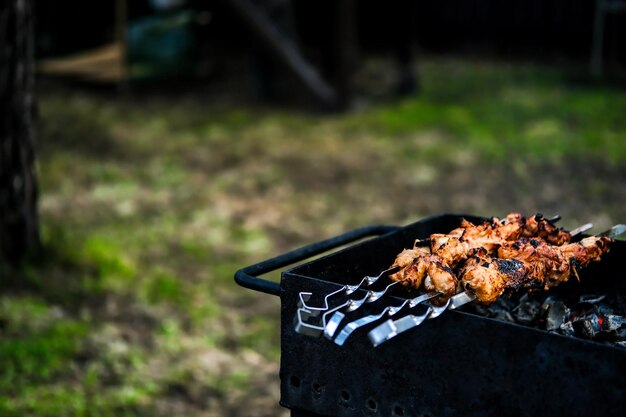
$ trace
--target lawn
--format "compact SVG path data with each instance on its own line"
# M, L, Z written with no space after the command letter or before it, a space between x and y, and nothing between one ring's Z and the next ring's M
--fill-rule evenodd
M600 230L626 220L626 93L606 86L572 84L568 72L551 68L432 58L420 64L421 93L399 100L366 100L354 111L337 115L323 115L291 109L227 104L196 95L118 97L64 87L40 89L38 125L41 229L46 251L40 265L25 265L4 281L0 298L0 416L265 416L288 415L278 407L279 299L238 288L231 279L236 269L304 244L372 223L405 224L442 211L496 216L512 211L563 215L562 226L573 228L590 220Z

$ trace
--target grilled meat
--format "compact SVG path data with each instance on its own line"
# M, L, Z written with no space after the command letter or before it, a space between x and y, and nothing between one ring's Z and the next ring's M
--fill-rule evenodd
M571 259L574 259L578 266L585 266L594 261L599 261L604 253L608 252L612 239L605 237L592 237L583 238L580 242L572 243L562 246L561 249L566 256Z
M562 250L566 247L560 247L551 245L544 241L539 239L531 239L523 238L514 242L504 242L498 250L498 257L502 259L515 259L527 263L529 267L534 269L529 276L536 277L545 277L545 289L558 284L569 279L571 272L568 255ZM581 252L580 256L584 256Z
M401 281L404 285L420 289L423 283L426 289L432 288L445 294L452 294L458 283L451 269L456 267L464 261L476 250L480 248L486 249L488 254L495 253L502 242L518 238L526 231L525 226L528 222L518 213L509 213L503 221L496 218L477 225L463 219L460 227L453 230L447 234L434 234L429 237L430 248L416 246L420 244L425 240L416 240L414 248L403 250L397 257L392 267L402 268L390 277L394 281ZM530 217L533 230L553 230L546 226L536 226L549 222L538 215Z
M559 228L545 218L539 213L526 219L524 224L522 236L525 237L539 237L554 245L562 245L569 242L572 238L570 233Z
M416 247L413 249L405 249L396 257L395 261L391 267L392 268L398 267L405 268L413 263L414 260L418 258L423 256L430 255L430 249L426 247ZM398 273L402 272L402 270L399 272Z
M455 234L431 234L430 241L432 253L439 255L449 266L454 267L468 258L474 249L483 248L490 254L494 254L503 242L513 241L523 236L527 236L546 239L550 242L567 242L571 241L571 235L566 231L559 229L539 214L524 219L519 213L511 213L502 221L494 217L491 222L487 221L480 225L475 225L464 219L460 228L454 230ZM457 232L463 230L461 234Z
M458 280L453 271L448 267L435 255L429 255L427 274L424 279L424 289L427 291L435 291L443 294L435 301L442 303L457 292Z
M499 253L500 258L495 258L488 255L485 250L479 250L467 261L459 273L462 284L476 293L478 301L484 304L490 304L506 291L511 290L525 289L530 291L550 288L568 280L571 275L577 276L577 267L583 267L594 261L599 261L602 254L608 251L611 239L604 237L589 237L580 242L559 246L550 245L542 241L532 239L527 241L521 240L500 248Z
M428 291L436 291L441 293L446 298L456 293L458 281L454 273L439 256L431 254L429 248L405 249L396 259L394 266L399 266L406 265L400 271L390 276L393 281L399 281L406 286L417 289L422 287ZM405 263L411 258L408 264Z
M525 289L530 290L547 289L567 280L573 275L578 277L576 268L598 260L608 249L611 239L605 238L588 238L576 243L570 243L571 234L555 226L540 214L525 218L518 213L510 213L502 220L495 218L477 225L463 219L460 227L447 234L432 234L428 239L416 240L414 249L406 249L398 255L392 267L400 267L399 271L391 275L391 279L409 287L441 292L440 302L456 293L460 281L463 286L474 291L479 302L486 304L491 303L507 290ZM429 247L418 247L428 240Z
M507 275L501 272L496 263L484 252L471 256L462 271L462 283L466 288L471 289L475 292L477 299L486 304L494 302L505 291Z

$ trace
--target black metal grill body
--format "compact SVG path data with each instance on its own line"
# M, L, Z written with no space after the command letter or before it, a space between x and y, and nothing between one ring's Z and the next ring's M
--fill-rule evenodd
M481 219L470 216L444 214L426 219L283 272L279 290L281 299L281 404L293 410L293 415L348 416L534 416L622 416L626 409L626 349L556 334L478 316L461 311L450 311L376 348L372 347L364 331L357 331L342 348L323 338L315 339L295 333L293 324L299 292L305 291L324 295L347 283L354 284L365 275L372 275L388 267L403 248L412 246L414 240L434 233L447 232L458 226L462 217L476 221ZM589 267L582 273L582 283L570 282L555 289L561 292L604 293L617 291L626 295L626 275L623 271L626 243L617 241L602 262ZM381 311L381 303L364 308L367 313ZM390 296L386 301L397 305L401 300Z

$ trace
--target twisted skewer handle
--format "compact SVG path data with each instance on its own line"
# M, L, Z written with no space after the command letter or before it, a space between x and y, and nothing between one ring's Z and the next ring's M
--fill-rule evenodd
M420 325L427 319L433 319L443 314L446 310L458 308L472 301L476 298L475 294L470 290L466 290L448 299L446 303L442 306L430 306L424 314L418 316L410 314L397 320L393 320L389 319L369 332L368 336L370 340L375 347L387 341L404 332Z
M312 306L307 303L313 293L307 292L301 292L299 295L298 307L309 310L311 316L317 316L321 312L328 310L330 307L330 299L340 295L349 295L363 288L373 285L382 277L398 271L400 267L393 267L385 270L374 276L365 276L357 285L346 285L335 291L326 295L322 306Z
M409 300L406 300L398 306L387 306L381 313L374 315L369 315L348 323L341 331L334 341L338 345L342 346L352 333L359 328L368 325L377 321L384 317L391 317L400 312L406 308L412 309L423 302L435 297L440 294L436 292L430 292ZM334 327L329 335L327 335L325 330L325 335L331 337L335 333L338 326L345 316L342 312L336 312L328 323L327 328L332 322ZM332 319L336 319L334 323Z

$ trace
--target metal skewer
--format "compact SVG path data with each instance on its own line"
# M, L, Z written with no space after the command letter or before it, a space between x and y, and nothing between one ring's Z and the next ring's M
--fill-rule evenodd
M393 287L399 284L399 282L393 282L380 291L367 291L366 295L359 299L350 299L345 302L344 303L327 310L322 316L321 325L308 323L309 318L315 316L310 311L305 308L299 308L297 317L296 332L316 337L320 335L328 327L330 323L327 319L331 314L340 310L344 310L347 312L355 311L363 305L367 303L371 303L376 301L382 297Z
M626 231L626 225L624 224L617 224L610 229L595 236L600 237L608 237L612 239L625 233Z
M570 234L572 237L585 232L586 231L594 227L592 223L588 223L583 225L582 225L577 228L570 231Z
M428 319L433 319L439 316L449 309L455 309L474 300L476 297L472 291L468 290L449 298L445 304L441 306L430 306L424 314L418 316L410 314L403 317L397 320L393 320L389 319L369 332L368 336L370 340L375 347L406 331L418 326Z
M322 334L327 323L327 317L331 314L340 309L346 307L349 303L344 303L329 310L322 315L321 325L308 323L307 321L310 316L308 311L303 308L299 308L297 311L295 323L295 331L300 334L312 337L318 337Z
M309 311L309 316L316 316L323 311L327 311L330 307L329 299L339 295L349 295L365 287L370 286L377 282L383 276L396 272L401 268L397 267L393 267L385 270L374 276L366 276L356 285L345 285L339 289L325 296L323 306L309 306L307 303L313 293L307 292L301 292L299 295L298 307Z
M385 317L391 317L405 309L412 309L424 302L440 294L436 293L437 292L430 292L405 301L398 306L386 306L381 313L373 315L369 315L348 323L334 340L337 345L343 345L350 335L359 328L375 322ZM325 328L324 335L328 338L332 338L342 320L346 315L338 310L332 316Z
M551 223L555 223L561 220L561 215L558 215L558 214L546 219Z

